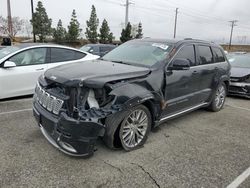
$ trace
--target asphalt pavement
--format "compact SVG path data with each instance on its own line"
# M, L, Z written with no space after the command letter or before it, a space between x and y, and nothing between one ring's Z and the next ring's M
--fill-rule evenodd
M114 150L108 149L100 139L97 144L98 149L92 158L86 159L82 159L70 157L56 149L44 138L33 117L31 109L32 107L32 98L21 99L6 101L0 101L0 187L110 187L176 187L180 188L195 187L203 188L226 187L230 184L247 169L250 167L250 100L239 98L227 98L226 104L223 110L217 113L209 112L202 109L170 121L166 122L152 132L143 148L130 152L126 152L122 150ZM250 177L248 176L239 187L250 188Z

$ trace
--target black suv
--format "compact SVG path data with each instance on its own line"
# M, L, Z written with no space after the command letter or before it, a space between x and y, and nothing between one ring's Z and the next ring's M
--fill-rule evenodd
M230 66L221 47L213 43L191 39L179 41L144 39L130 41L118 47L99 60L63 65L46 71L44 75L39 78L34 97L34 114L42 132L49 142L62 151L73 156L91 156L95 149L95 143L98 137L102 137L103 141L111 148L122 147L128 151L138 148L144 144L150 130L165 121L188 112L204 107L216 112L222 109L228 88L230 72Z

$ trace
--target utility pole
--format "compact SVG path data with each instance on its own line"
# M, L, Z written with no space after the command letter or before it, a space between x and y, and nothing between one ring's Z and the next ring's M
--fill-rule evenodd
M7 5L8 19L8 31L11 38L13 37L13 31L12 24L11 9L10 0L7 0Z
M174 32L174 38L176 38L176 33L177 23L178 9L180 8L176 8L175 13L175 19Z
M31 0L31 9L32 17L32 21L33 21L34 10L33 5L33 0ZM36 38L34 30L34 25L32 22L33 31L33 42L35 43L36 42Z
M238 26L234 23L239 22L237 20L228 21L231 23L231 31L229 45L229 50L230 50L232 42L232 39L234 26Z
M125 3L126 8L125 21L125 29L128 23L129 11L129 5L132 4L129 0L126 0L126 5Z

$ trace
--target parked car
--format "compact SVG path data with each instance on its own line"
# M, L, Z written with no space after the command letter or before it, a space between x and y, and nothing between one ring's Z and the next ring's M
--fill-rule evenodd
M82 51L91 53L95 55L97 55L101 57L103 56L115 48L116 48L116 45L108 44L87 44L80 48L81 51L82 49Z
M75 156L92 156L96 140L100 136L110 148L122 147L128 151L136 149L144 144L152 127L156 127L162 122L194 110L205 107L216 112L222 109L224 104L230 77L230 66L221 47L213 43L195 40L163 40L143 39L130 41L118 47L100 59L87 62L60 66L46 71L44 75L40 77L37 85L33 103L34 115L43 134L54 146L65 153Z
M26 95L33 94L36 84L38 77L44 73L48 69L59 65L71 63L76 62L81 62L86 60L90 60L100 58L97 56L71 48L62 46L52 45L26 44L19 44L21 45L7 47L1 50L0 51L0 99Z
M234 95L250 98L250 53L231 53L233 54L229 54L228 57L230 63L232 67L231 74L229 92L230 95Z

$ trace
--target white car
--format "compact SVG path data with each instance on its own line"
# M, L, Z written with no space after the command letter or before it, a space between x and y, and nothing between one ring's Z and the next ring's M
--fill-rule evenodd
M59 65L90 60L98 59L100 57L95 55L72 48L63 46L56 45L40 44L19 44L21 45L11 46L0 50L0 99L28 95L33 94L35 86L39 76L43 74L47 69L55 67Z

